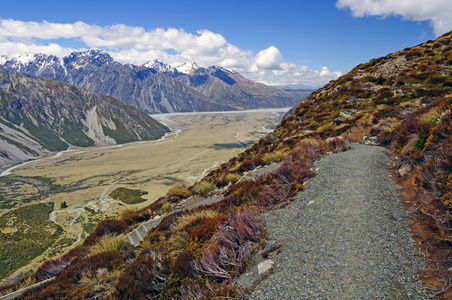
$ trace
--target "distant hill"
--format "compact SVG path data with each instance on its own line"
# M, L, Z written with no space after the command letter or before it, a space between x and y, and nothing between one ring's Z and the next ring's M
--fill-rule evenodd
M219 67L202 68L194 63L186 63L176 68L171 67L163 62L155 61L146 63L141 66L129 64L122 64L116 61L105 51L93 48L88 51L80 52L75 52L64 58L42 54L28 54L11 57L5 56L0 56L0 68L10 71L18 71L31 75L65 82L85 88L101 94L112 96L147 113L166 112L217 111L294 106L300 99L298 93L292 93L276 87L271 87L248 80L239 74Z
M17 72L11 72L0 70L0 166L26 159L49 152L67 149L69 145L80 146L111 145L136 141L158 139L170 130L153 119L146 114L111 97L101 95L88 90L61 82L34 77Z

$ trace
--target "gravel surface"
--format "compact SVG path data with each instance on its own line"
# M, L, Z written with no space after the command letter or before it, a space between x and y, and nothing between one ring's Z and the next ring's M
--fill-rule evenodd
M273 274L259 283L248 299L424 299L421 283L415 280L415 272L421 267L417 260L417 253L410 239L412 237L405 219L406 213L401 207L398 197L398 187L389 177L388 166L391 162L384 148L380 147L353 144L350 151L324 157L314 165L319 175L308 181L305 188L287 208L265 214L270 241L266 248L278 244L282 245L279 253L271 257L275 262ZM256 264L264 259L259 255L253 259L249 271L242 275L238 282L241 286L250 286L257 278Z

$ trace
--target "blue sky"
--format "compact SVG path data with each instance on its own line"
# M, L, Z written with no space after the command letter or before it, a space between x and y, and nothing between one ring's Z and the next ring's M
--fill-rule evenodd
M88 49L93 46L107 50L118 61L140 64L153 59L163 60L175 66L186 61L195 61L204 66L213 64L236 70L249 78L270 84L300 84L319 86L349 71L356 65L392 52L424 42L452 29L452 9L449 0L375 0L297 1L275 0L248 1L244 0L214 1L140 1L136 0L122 1L32 1L16 0L2 3L0 14L0 55L13 55L25 52L41 52L63 56L75 50Z

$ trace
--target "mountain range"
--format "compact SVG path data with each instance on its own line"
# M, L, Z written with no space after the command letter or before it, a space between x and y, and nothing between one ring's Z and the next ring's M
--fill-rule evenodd
M15 56L0 56L0 68L9 71L17 71L34 76L61 81L91 90L95 92L113 97L125 103L133 106L147 113L162 113L204 111L217 111L280 107L291 107L297 104L303 95L309 94L310 90L284 90L283 88L267 86L247 79L236 72L213 66L206 68L200 67L195 63L189 62L175 68L157 60L148 62L140 66L129 64L122 64L116 61L104 50L93 48L87 51L74 52L67 56L62 58L53 55L39 54L27 54Z
M19 72L11 72L0 69L0 166L27 159L53 151L64 150L70 145L81 147L99 145L111 145L136 141L157 139L164 135L169 129L153 119L148 115L111 97L98 94L91 91L62 82L29 76Z

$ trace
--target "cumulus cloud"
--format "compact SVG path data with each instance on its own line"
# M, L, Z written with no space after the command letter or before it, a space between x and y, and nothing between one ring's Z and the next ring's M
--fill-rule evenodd
M336 3L336 7L341 8L349 8L355 17L374 16L400 16L406 20L419 21L430 21L436 35L438 36L452 30L452 4L450 0L338 0Z
M108 51L116 60L125 63L141 64L151 60L158 59L176 66L188 61L194 61L203 66L209 66L214 65L238 71L247 77L269 84L276 84L280 85L295 84L320 85L331 79L337 78L341 73L335 72L330 72L326 69L310 71L307 67L284 62L281 53L274 45L255 54L228 43L223 35L207 30L200 30L193 34L180 29L171 28L167 29L159 28L147 30L142 27L120 24L109 26L90 25L83 22L68 23L34 22L26 22L8 19L0 19L0 55L13 55L27 52L53 54L59 56L64 56L74 51L97 47ZM83 49L66 48L57 43L62 39L78 42L87 47Z
M277 48L273 46L270 46L270 47L257 53L255 60L255 63L258 68L274 70L277 70L281 68L282 59L282 55L281 54Z

